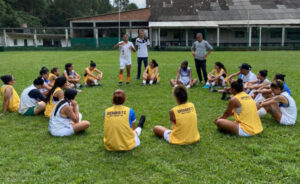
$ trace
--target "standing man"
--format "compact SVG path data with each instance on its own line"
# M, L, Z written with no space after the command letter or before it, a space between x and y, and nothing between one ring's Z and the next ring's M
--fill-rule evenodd
M127 73L127 77L126 84L130 84L130 78L131 62L131 51L136 52L136 50L134 47L133 43L129 41L128 40L129 37L128 34L124 34L123 37L123 41L120 42L114 46L115 49L119 49L120 47L120 66L119 81L119 85L120 87L123 83L123 72L126 66Z
M206 83L207 83L208 78L207 80L206 62L206 59L211 52L212 52L213 48L207 41L203 39L203 37L202 33L197 33L196 38L198 39L193 44L191 51L195 59L195 63L198 76L201 85L203 83L201 71L202 70L205 82ZM206 86L208 84L204 85Z
M137 60L138 64L138 69L137 80L139 80L140 79L141 71L142 62L144 62L144 67L146 68L148 65L148 50L150 47L150 43L149 39L145 38L144 31L145 30L139 30L139 38L136 39L135 45L137 46L138 52L138 56Z

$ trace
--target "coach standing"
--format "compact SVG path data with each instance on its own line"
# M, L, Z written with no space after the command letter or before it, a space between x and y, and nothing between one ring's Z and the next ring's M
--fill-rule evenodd
M197 33L196 38L198 39L193 44L191 51L195 59L195 63L198 76L201 85L203 83L201 71L202 70L205 82L206 84L207 82L207 78L206 63L206 59L211 52L212 52L213 48L207 41L203 39L203 37L202 33Z
M135 44L138 50L138 56L137 60L138 64L138 72L137 77L138 81L140 79L141 71L142 62L144 62L144 67L146 68L148 65L148 50L150 46L150 44L149 40L145 38L144 34L144 30L139 30L139 38L137 38Z

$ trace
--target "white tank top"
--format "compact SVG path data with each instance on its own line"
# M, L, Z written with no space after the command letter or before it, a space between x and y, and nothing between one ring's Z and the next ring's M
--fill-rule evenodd
M60 100L53 110L49 121L49 126L48 128L50 132L55 131L57 131L65 127L65 126L69 127L71 123L71 120L69 118L63 117L61 116L61 112L62 108L63 108L68 105L69 106L71 105L68 102L63 104L58 110L55 116L54 116L56 109L57 106L60 102Z
M282 112L282 115L286 117L287 121L289 121L289 123L294 124L296 122L297 116L297 109L296 104L293 98L285 91L280 94L285 97L288 101L288 104L279 104L281 112Z
M185 70L184 71L181 67L180 70L180 79L184 80L185 82L187 80L188 82L190 73L190 68L189 67Z
M38 103L38 101L37 100L30 97L29 96L29 92L34 89L38 89L33 85L30 86L24 89L21 95L20 104L19 112L20 114L24 114L28 109L28 108L36 106Z

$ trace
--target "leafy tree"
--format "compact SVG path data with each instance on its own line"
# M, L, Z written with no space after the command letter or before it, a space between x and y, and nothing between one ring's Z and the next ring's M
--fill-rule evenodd
M125 10L129 11L130 10L134 10L138 9L138 6L134 3L129 3L125 9Z

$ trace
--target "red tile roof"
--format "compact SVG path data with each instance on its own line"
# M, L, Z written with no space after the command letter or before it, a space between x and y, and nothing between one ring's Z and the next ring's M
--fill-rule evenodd
M121 12L121 17L120 15L121 21L139 20L142 21L148 21L150 17L151 13L151 9L149 8L143 8L145 9L140 9L129 11L127 11ZM95 16L87 17L71 18L70 21L106 21L119 20L119 14L117 11L116 13L112 13L99 15Z

